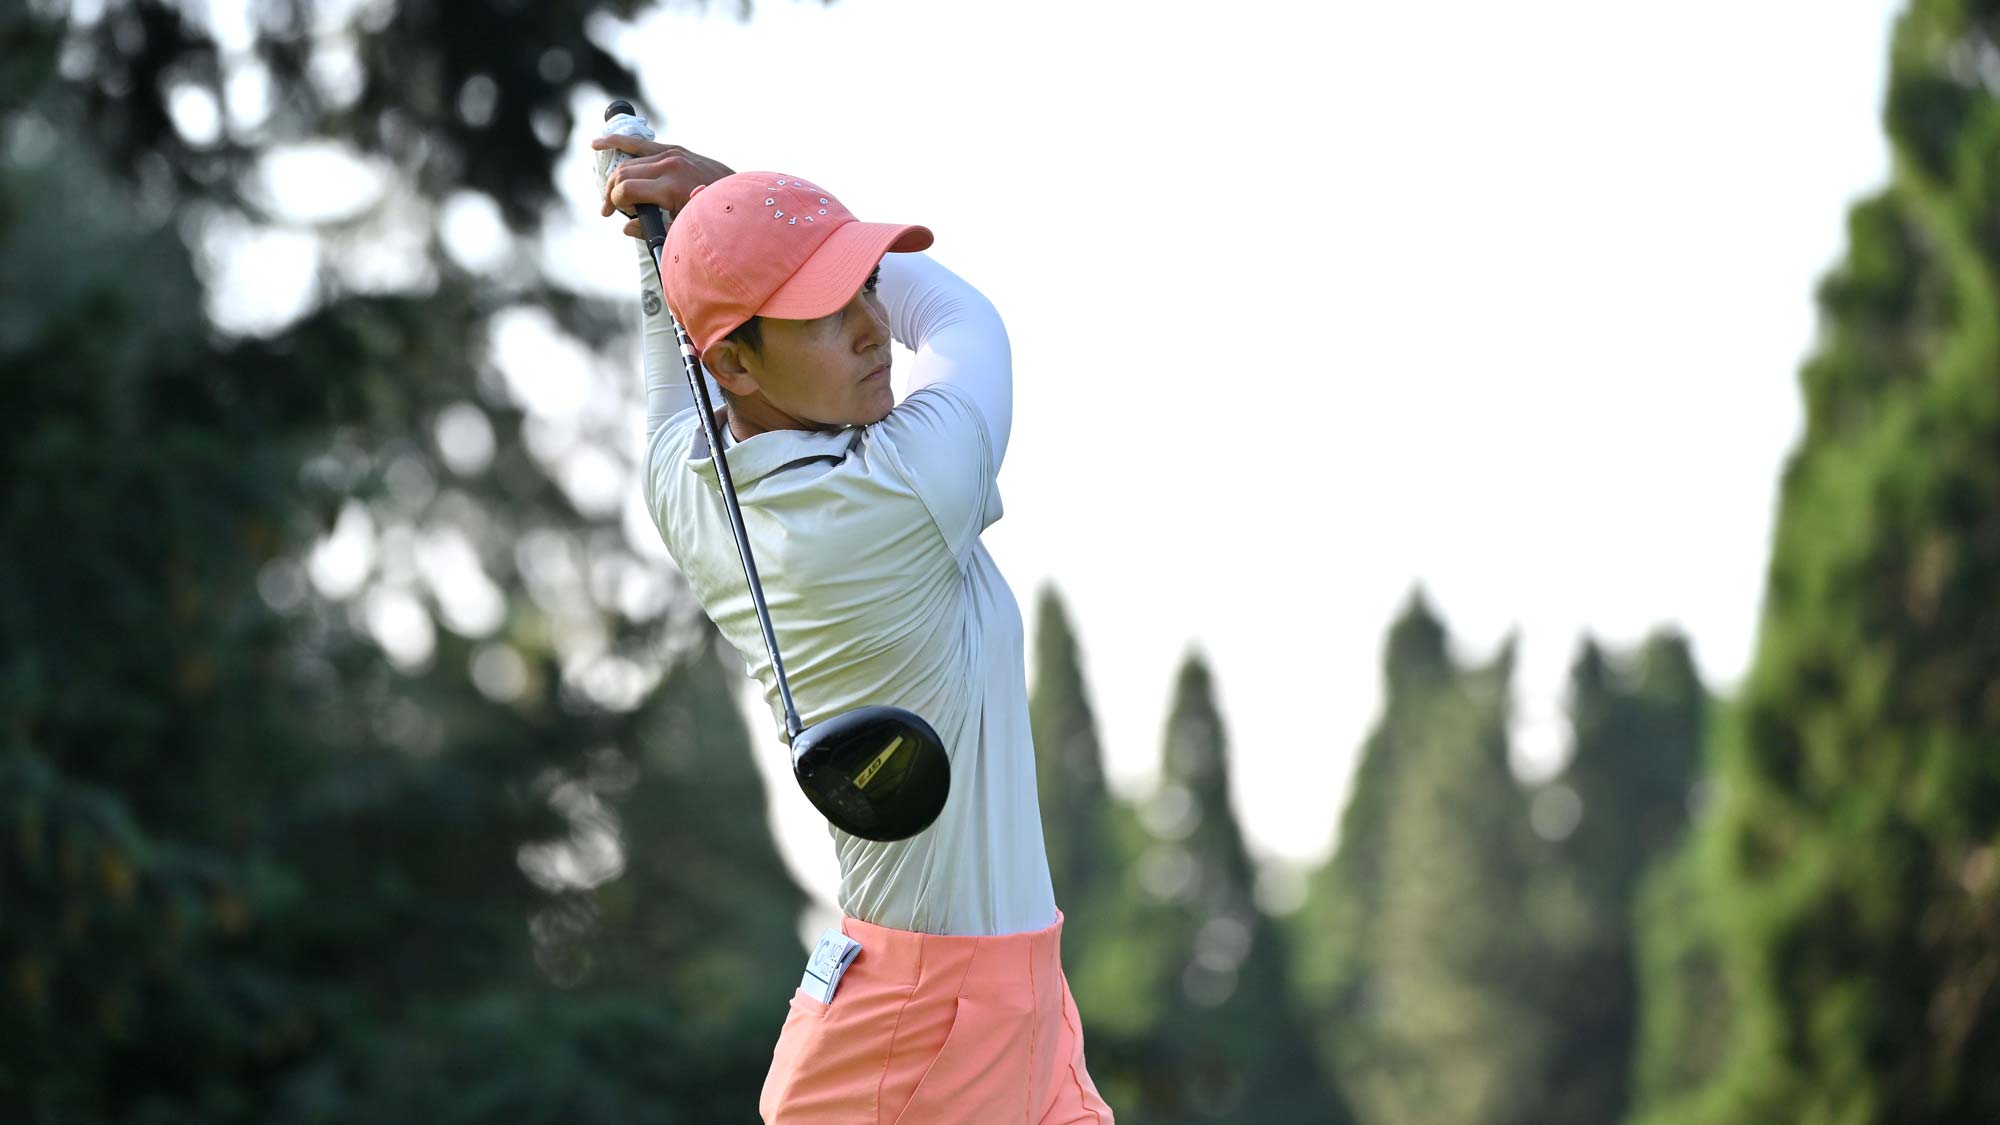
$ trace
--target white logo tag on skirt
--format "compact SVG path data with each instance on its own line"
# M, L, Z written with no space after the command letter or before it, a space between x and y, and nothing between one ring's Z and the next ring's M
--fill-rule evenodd
M800 985L802 991L823 1003L830 1004L841 977L861 950L861 945L836 928L830 928L823 933L810 957Z

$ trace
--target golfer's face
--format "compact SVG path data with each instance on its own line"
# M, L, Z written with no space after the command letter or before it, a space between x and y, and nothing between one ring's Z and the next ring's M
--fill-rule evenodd
M876 278L873 274L841 310L814 320L765 319L762 323L762 350L754 361L756 381L770 403L796 419L829 426L866 425L882 420L894 405L890 384L891 340L886 311L876 292Z

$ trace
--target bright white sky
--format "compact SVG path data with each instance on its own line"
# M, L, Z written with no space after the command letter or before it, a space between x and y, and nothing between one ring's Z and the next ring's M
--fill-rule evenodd
M1814 334L1812 291L1843 246L1845 207L1888 175L1878 118L1893 0L1709 0L1646 6L1572 0L1414 5L1028 1L1002 5L907 0L761 1L747 25L715 12L666 10L606 39L644 78L636 99L665 137L743 169L794 171L831 188L862 218L929 224L938 258L984 290L1006 316L1015 352L1016 425L1001 483L1008 516L985 537L1025 608L1051 579L1069 598L1115 783L1136 793L1155 769L1172 672L1192 644L1212 659L1235 747L1237 806L1254 849L1291 867L1327 854L1355 754L1379 707L1379 655L1387 623L1421 582L1469 658L1486 659L1511 629L1521 634L1519 741L1528 773L1561 759L1561 685L1584 632L1622 646L1669 622L1689 632L1708 681L1729 688L1751 656L1777 477L1800 426L1795 374ZM632 249L596 211L583 139L598 131L603 95L576 101L577 158L558 170L574 209L545 244L559 274L610 295L635 292ZM276 236L244 241L238 268L213 270L211 302L253 321L289 269L304 301L312 247ZM825 832L769 743L761 756L786 857L825 906L838 874ZM580 411L576 349L535 343L532 317L509 323L508 384L536 412ZM185 131L256 110L253 81L219 109L192 94L175 109ZM491 208L464 204L450 218L472 236L495 229ZM762 704L745 700L758 735L770 730ZM453 238L475 260L480 238Z
M1795 372L1812 339L1814 284L1844 246L1844 209L1888 175L1880 124L1890 0L1612 5L1588 0L1440 5L846 1L830 5L763 1L749 23L673 10L642 21L615 45L643 74L638 99L663 136L741 168L795 171L831 188L861 217L931 225L939 258L994 299L1015 342L1016 430L1001 482L1009 514L985 538L1027 609L1042 582L1058 582L1075 615L1113 779L1130 793L1154 771L1173 668L1191 644L1212 659L1236 751L1237 806L1252 844L1264 856L1311 862L1328 852L1356 752L1379 707L1379 655L1387 624L1420 581L1471 659L1520 631L1522 738L1541 761L1561 753L1561 685L1584 632L1623 645L1668 622L1690 633L1706 678L1728 688L1751 656L1777 478L1800 425ZM830 845L772 753L773 808L792 864L825 897L836 875ZM630 250L592 235L575 252L629 292Z

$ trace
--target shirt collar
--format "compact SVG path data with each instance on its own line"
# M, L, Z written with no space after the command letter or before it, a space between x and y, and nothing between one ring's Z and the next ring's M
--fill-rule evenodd
M818 459L843 460L863 434L863 427L851 426L835 431L771 430L740 441L724 433L725 452L732 478L739 488L749 484L780 468L804 460ZM688 458L688 468L711 484L720 486L705 432L698 426Z

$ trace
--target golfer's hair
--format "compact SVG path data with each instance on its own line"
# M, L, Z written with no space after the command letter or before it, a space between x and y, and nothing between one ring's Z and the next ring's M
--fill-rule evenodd
M761 352L762 345L761 330L761 318L754 315L725 336L725 340L733 341L753 352Z

